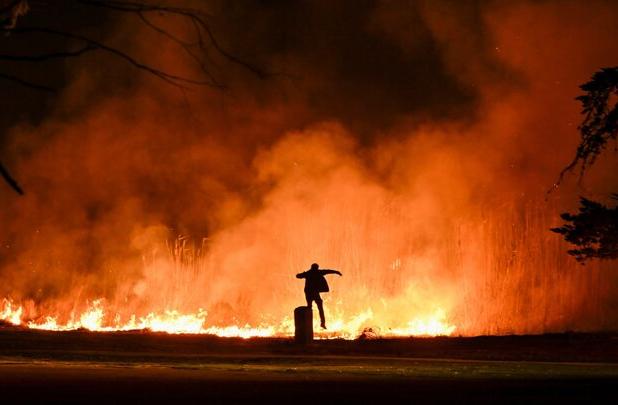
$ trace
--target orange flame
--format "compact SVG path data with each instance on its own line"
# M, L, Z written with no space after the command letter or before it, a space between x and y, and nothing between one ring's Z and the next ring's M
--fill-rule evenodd
M14 308L13 303L9 300L3 299L2 303L2 307L0 313L0 320L10 323L14 325L21 325L21 319L23 310L21 306Z
M47 316L41 321L28 321L23 318L23 306L14 304L10 299L3 299L0 309L0 319L15 325L35 329L55 331L67 331L81 329L99 332L108 332L138 330L146 330L176 334L206 334L227 337L249 338L254 337L288 337L294 335L294 327L291 318L285 318L277 325L250 325L206 326L207 312L202 310L192 314L185 314L172 310L161 313L150 313L143 317L131 316L126 322L121 322L119 315L115 314L113 322L106 322L110 314L104 308L104 300L100 299L91 302L87 310L77 316L73 316L65 323L59 323L56 316ZM384 330L383 336L427 336L450 335L454 332L455 326L447 324L444 310L438 309L432 314L412 319L406 326ZM367 322L371 321L373 315L370 309L348 320L335 319L327 332L316 331L317 338L337 338L352 339L357 337Z

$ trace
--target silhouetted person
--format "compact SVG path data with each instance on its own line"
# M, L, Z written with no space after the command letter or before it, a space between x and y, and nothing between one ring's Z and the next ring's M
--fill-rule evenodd
M337 274L342 277L342 273L336 270L324 269L320 270L318 263L313 263L310 269L302 273L297 274L296 278L305 279L305 285L304 290L308 308L312 308L312 301L315 301L317 305L320 317L322 328L326 329L325 319L323 307L323 302L320 296L320 292L329 292L329 287L324 276L328 274Z

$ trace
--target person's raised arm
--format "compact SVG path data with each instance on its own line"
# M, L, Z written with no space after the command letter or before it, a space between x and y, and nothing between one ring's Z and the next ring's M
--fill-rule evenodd
M336 274L340 276L342 276L342 273L336 270L328 269L323 269L321 270L323 275L330 274Z
M306 278L306 272L303 272L298 274L297 273L296 278L300 279L305 278Z

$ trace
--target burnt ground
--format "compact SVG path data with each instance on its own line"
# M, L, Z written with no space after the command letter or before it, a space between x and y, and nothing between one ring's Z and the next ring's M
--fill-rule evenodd
M265 338L243 339L188 335L171 335L147 332L95 333L86 331L54 332L28 330L12 327L0 327L0 401L15 400L22 402L90 403L217 402L289 403L330 402L343 403L400 402L530 402L541 403L556 402L611 401L618 383L618 334L557 334L553 335L457 338L421 338L317 341L307 346L296 345L291 339Z

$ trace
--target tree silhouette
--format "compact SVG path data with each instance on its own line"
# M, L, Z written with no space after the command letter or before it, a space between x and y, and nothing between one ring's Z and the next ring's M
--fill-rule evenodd
M593 75L592 80L579 87L586 93L576 98L582 103L584 119L579 128L581 136L581 140L573 160L560 174L557 184L559 184L565 174L580 165L580 179L584 174L586 169L592 165L611 140L616 140L618 133L618 67L602 69ZM562 213L561 218L568 222L564 226L550 229L564 236L566 241L573 244L578 248L567 251L582 263L591 258L608 259L618 259L618 207L609 207L594 201L582 197L578 214ZM612 198L618 201L618 194L613 194Z
M583 122L578 128L581 134L581 141L573 160L560 174L559 182L565 174L580 164L580 176L584 173L585 169L594 163L599 154L605 149L610 140L616 140L618 132L618 105L617 101L618 93L618 67L602 69L593 75L592 80L579 87L587 93L576 98L582 103L582 113L585 117Z
M577 248L568 250L568 253L574 256L578 261L583 262L588 259L594 258L605 259L614 259L618 258L618 207L609 208L597 202L581 197L579 214L562 213L561 218L569 222L561 227L552 229L553 231L564 235L565 240L577 246ZM613 199L618 200L618 194L614 194Z
M0 35L13 37L30 35L36 41L56 41L61 40L70 45L70 49L58 49L48 52L33 54L27 49L18 54L0 54L0 60L7 63L14 62L39 64L44 72L46 62L54 60L76 58L92 52L101 52L126 63L140 71L153 76L170 85L183 89L192 86L206 86L222 90L226 88L226 84L215 72L213 61L218 58L241 67L261 79L271 76L269 73L235 55L224 48L215 37L209 22L210 16L198 9L163 5L158 1L79 0L42 2L33 0L0 0ZM159 68L115 46L107 44L79 30L59 29L51 26L29 25L27 19L34 6L38 12L47 13L53 8L56 16L80 6L82 11L95 16L102 11L134 17L138 23L157 35L179 47L188 63L194 64L200 77L188 77ZM0 78L38 91L53 92L57 90L54 86L10 72L0 71ZM166 18L182 20L192 33L188 36L160 25L161 19ZM19 195L24 193L8 170L0 162L0 175ZM59 26L66 27L70 25L56 22L55 27Z

